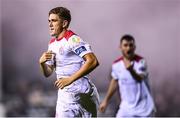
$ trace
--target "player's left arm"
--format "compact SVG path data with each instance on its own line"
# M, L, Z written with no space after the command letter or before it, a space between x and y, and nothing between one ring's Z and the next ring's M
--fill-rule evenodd
M79 70L71 76L72 80L73 81L77 80L77 79L82 77L88 74L94 70L99 64L99 63L95 55L93 54L95 53L89 53L85 55L84 54L83 58L85 62Z

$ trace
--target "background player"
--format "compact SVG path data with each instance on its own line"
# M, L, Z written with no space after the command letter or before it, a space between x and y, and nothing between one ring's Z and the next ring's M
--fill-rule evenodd
M96 88L92 82L88 79L87 74L93 70L99 65L98 61L96 57L92 51L89 44L83 41L80 37L70 30L67 29L69 25L71 20L71 16L70 12L67 8L61 7L57 7L49 11L49 26L50 34L53 38L51 39L49 44L48 51L43 53L39 60L40 66L43 73L46 77L50 76L55 69L57 76L57 80L54 85L58 87L58 96L56 108L56 117L89 117L93 116L93 117L97 115L97 111L96 106L98 103L98 96Z
M111 76L112 74L112 79L109 86L108 91L106 95L99 108L100 112L104 112L107 106L110 99L114 93L118 85L119 85L119 89L121 96L121 104L119 105L119 109L117 115L116 113L116 117L130 117L151 116L153 112L154 106L154 102L151 96L150 90L148 82L148 77L147 66L145 61L144 58L135 54L135 49L136 47L134 38L130 35L125 35L121 38L120 43L120 48L122 53L122 57L121 57L115 61L114 62L112 66L112 71Z

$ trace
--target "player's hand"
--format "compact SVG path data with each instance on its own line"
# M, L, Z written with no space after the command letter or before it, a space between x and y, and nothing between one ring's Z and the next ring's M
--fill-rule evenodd
M48 52L44 52L40 58L39 61L40 65L42 63L46 63L44 62L49 61L53 58L51 57L56 53L54 53L51 51L46 51Z
M124 64L126 68L127 70L128 68L128 70L133 68L133 62L129 61L131 60L124 59L123 62L124 60Z
M105 112L106 108L108 104L107 101L103 100L101 104L99 106L99 111L101 112Z
M68 77L64 77L64 78L59 79L55 81L54 85L59 88L62 89L66 86L70 85L73 81L72 82L72 78Z

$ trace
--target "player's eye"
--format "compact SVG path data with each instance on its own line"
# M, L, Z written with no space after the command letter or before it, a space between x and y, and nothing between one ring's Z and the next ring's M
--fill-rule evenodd
M132 42L131 44L129 44L130 47L134 47L133 46Z
M124 47L127 47L128 45L129 44L124 44Z
M55 22L59 20L53 19L52 18L52 22Z

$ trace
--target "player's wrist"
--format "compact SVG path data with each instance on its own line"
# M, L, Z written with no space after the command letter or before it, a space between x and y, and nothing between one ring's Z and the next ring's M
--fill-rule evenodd
M105 97L106 98L102 101L107 104L108 104L109 100L109 98Z
M76 76L75 78L72 74L72 76L70 76L70 81L73 82L76 80Z

